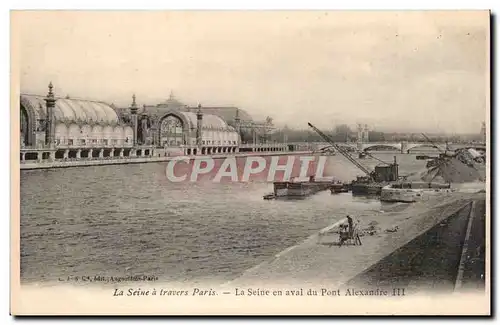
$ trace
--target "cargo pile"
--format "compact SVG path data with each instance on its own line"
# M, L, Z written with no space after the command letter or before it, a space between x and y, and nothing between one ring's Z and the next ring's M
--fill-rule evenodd
M485 170L484 157L475 151L471 152L470 148L458 151L454 156L442 156L432 161L428 165L430 168L420 174L420 180L427 182L458 183L477 182L485 182Z

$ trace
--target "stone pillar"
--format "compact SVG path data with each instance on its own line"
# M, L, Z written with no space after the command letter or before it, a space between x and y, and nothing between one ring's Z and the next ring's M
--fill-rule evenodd
M122 157L124 156L124 149L123 148L118 150L121 150L119 152L119 156Z
M140 142L143 144L145 144L148 131L147 128L147 115L145 115L145 111L146 107L144 104L143 109L144 109L143 112L144 112L141 119L141 129L142 129Z
M201 104L198 105L198 110L196 114L197 118L196 133L196 143L198 147L201 151L202 141L202 130L203 118L203 114L201 110Z
M481 129L480 133L482 142L485 144L486 144L487 134L486 124L487 123L483 122L481 124Z
M21 153L21 161L25 161L25 153L23 153L25 152Z
M94 149L90 148L88 154L88 158L91 159L93 158L93 150Z
M63 157L64 159L68 159L69 155L69 151L67 148L64 152Z
M103 158L104 157L103 152L104 154L104 149L99 149L99 158Z
M140 149L140 156L144 156L144 149Z
M113 147L110 151L110 157L114 157L114 153L115 149Z
M357 140L358 144L361 143L363 143L364 139L364 133L363 126L360 124L358 124L357 127Z
M240 144L241 142L241 121L239 115L239 110L237 107L236 111L235 122L235 127L237 134L237 143Z
M77 159L81 159L81 149L78 149L76 153L76 157Z
M133 141L132 141L134 148L137 144L137 137L138 121L137 114L138 108L136 104L136 98L135 94L132 96L133 100L133 101L130 107L131 117L132 126L133 130Z
M368 126L366 123L364 126L364 137L363 142L369 142L369 131Z
M43 152L39 151L37 151L37 160L38 162L42 162L43 154Z
M52 83L50 81L49 86L49 91L45 99L46 105L46 120L45 141L45 145L53 148L55 144L55 125L54 112L55 104L56 100L54 96Z
M403 154L407 153L408 147L408 142L404 141L402 142L401 143L401 153Z
M159 129L160 127L157 128L153 123L152 126L150 130L152 135L152 144L155 146L159 146L160 144L160 138Z

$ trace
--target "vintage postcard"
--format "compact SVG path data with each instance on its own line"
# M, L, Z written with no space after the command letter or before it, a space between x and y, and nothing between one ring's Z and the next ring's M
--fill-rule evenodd
M11 11L11 105L12 117L11 314L16 315L491 315L490 230L490 11Z

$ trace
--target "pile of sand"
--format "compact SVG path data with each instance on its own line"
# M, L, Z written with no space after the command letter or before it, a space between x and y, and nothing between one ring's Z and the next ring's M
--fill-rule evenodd
M477 163L469 161L465 163L458 157L449 157L439 158L435 167L428 169L420 174L420 179L427 182L434 181L432 182L454 183L481 182L485 182L485 171L484 164Z

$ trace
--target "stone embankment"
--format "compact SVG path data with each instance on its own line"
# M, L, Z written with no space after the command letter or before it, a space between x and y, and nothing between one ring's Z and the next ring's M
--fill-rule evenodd
M278 254L274 258L247 271L238 278L225 285L229 287L248 286L283 287L328 287L339 288L346 283L397 250L459 212L460 223L459 229L469 215L464 212L475 198L485 197L482 193L475 194L456 192L450 192L424 201L411 204L395 205L392 210L380 211L368 216L362 216L357 227L361 230L361 237L362 245L352 245L338 246L338 236L336 230L340 224L345 223L345 219L341 215L337 222L310 237L305 241Z

